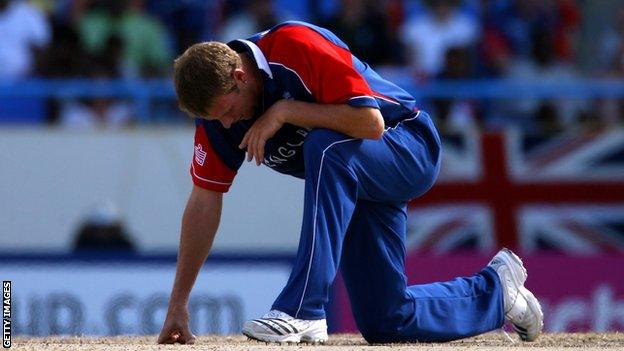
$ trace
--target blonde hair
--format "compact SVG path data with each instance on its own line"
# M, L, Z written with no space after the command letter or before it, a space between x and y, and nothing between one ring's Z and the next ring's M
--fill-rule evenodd
M215 97L226 94L236 89L233 73L235 69L243 65L238 54L224 43L212 41L195 44L189 48L174 61L174 83L180 109L192 115L201 116L206 114Z

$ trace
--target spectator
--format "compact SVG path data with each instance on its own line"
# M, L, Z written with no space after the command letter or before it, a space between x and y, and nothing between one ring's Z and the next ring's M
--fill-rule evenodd
M28 1L4 0L0 0L0 78L16 79L25 77L29 75L33 72L37 55L48 45L50 38L50 29L45 16L38 8L32 5Z
M118 129L131 126L133 122L133 111L129 103L123 101L104 98L97 98L95 99L86 99L72 100L62 103L60 113L60 125L67 128L76 129Z
M559 0L557 3L557 20L554 31L555 40L554 49L558 59L565 62L572 62L576 57L575 47L577 40L581 19L580 9L574 0Z
M506 28L507 24L511 22L514 15L512 6L510 1L503 1L481 0L481 7L482 40L479 44L479 50L480 58L477 63L480 69L479 71L482 76L497 77L504 75L513 54L511 41L507 34Z
M59 110L60 125L68 128L83 129L117 129L131 125L133 121L133 111L130 104L124 101L102 97L95 97L62 101ZM79 72L83 77L88 77L91 81L114 79L119 78L121 73L124 49L124 44L122 39L116 35L112 35L107 39L105 47L99 55L87 55Z
M328 28L345 41L353 53L371 65L395 65L403 62L403 55L402 44L398 39L388 20L384 1L368 0L341 0L338 12L320 25Z
M126 1L122 0L97 1L94 8L78 19L78 26L82 41L88 52L97 55L103 51L108 39L115 34L120 37L124 45L124 76L155 76L167 73L171 64L171 53L167 43L167 33L165 28L156 20L145 14L143 10L143 0Z
M459 131L466 130L478 127L477 112L477 105L475 101L464 99L452 99L445 98L441 99L433 99L433 105L439 121L438 125L442 131ZM474 73L470 48L457 47L448 49L445 55L445 62L443 70L438 78L444 80L466 80L474 77Z
M221 16L222 0L216 1L194 0L177 1L165 0L152 0L147 3L147 9L164 23L167 27L170 33L175 53L181 53L190 46L198 42L216 38L217 27L221 24Z
M133 112L131 107L128 102L101 97L71 101L67 101L63 103L60 114L60 122L62 126L80 129L116 129L128 126L133 122L132 117ZM92 80L105 79L111 79L119 77L120 63L124 51L122 39L114 35L108 38L105 48L101 55L93 58L86 72Z
M62 104L60 115L60 122L61 126L74 129L117 129L126 127L131 125L133 121L131 106L127 102L104 98L96 98L94 99L83 99L67 101Z
M620 79L624 78L624 8L617 10L612 26L604 33L599 54L602 72L609 78L614 79ZM624 124L624 98L618 99L607 99L597 102L600 119L606 127L618 124Z
M50 38L50 30L44 13L28 1L16 0L0 0L0 79L4 82L26 78L35 74L38 59L42 51L48 46ZM37 97L25 96L0 96L0 124L25 123L38 124L44 122L45 108L45 100Z
M543 101L535 99L526 98L512 101L504 101L498 105L500 115L490 121L490 127L498 128L513 124L518 124L526 130L535 133L543 133L542 127L547 126L550 131L559 130L576 122L577 117L582 111L585 104L581 101L570 99L558 99L554 101ZM568 63L560 59L556 51L555 40L555 33L551 27L541 26L536 26L530 34L531 42L531 56L527 58L517 57L508 63L505 76L511 80L533 82L539 81L544 82L559 83L576 78L578 74L574 67Z
M81 224L76 234L74 245L74 250L77 251L87 250L91 251L96 250L106 250L135 251L135 245L131 240L124 223L118 208L110 201L105 201L94 206Z
M601 68L608 72L611 76L624 77L624 8L618 10L613 25L604 33L602 38L599 56L601 60Z
M480 34L480 26L474 18L464 14L459 10L459 0L426 0L428 11L408 19L402 30L402 36L409 53L409 63L416 72L427 77L434 77L440 73L444 66L444 57L448 49L452 47L469 47L475 44Z
M82 48L78 34L71 26L55 18L52 22L52 41L48 49L42 52L37 71L39 75L45 78L54 78L58 79L81 76L85 74L86 68L90 66L90 57ZM46 102L47 113L45 122L52 124L56 124L59 118L59 100L50 98Z
M558 62L571 62L574 58L574 45L577 32L580 22L580 11L574 1L568 0L534 0L514 1L504 0L500 1L490 0L482 0L483 40L481 44L484 73L491 75L502 75L512 56L523 59L530 59L532 55L533 42L532 33L539 29L547 30L553 38L553 55Z
M223 25L219 38L220 41L227 42L234 39L245 38L252 34L271 27L279 22L278 17L275 12L272 0L248 0L243 2L243 11L238 10L228 17ZM231 8L226 8L226 12L231 11ZM237 6L236 9L241 8Z
M84 73L84 69L88 64L88 55L82 48L78 34L71 26L58 21L52 21L52 41L48 49L42 52L37 70L40 75L44 77L60 78L63 77L75 77Z

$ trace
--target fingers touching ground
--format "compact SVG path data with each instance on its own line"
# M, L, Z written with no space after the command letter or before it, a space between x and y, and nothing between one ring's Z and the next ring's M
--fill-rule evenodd
M194 344L196 341L196 336L189 332L183 332L176 330L166 334L161 334L158 339L158 344L172 344L176 343L185 344Z

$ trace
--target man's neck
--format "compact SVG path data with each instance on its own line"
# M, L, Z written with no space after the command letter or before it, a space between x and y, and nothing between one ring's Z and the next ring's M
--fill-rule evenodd
M248 74L249 79L251 83L255 90L260 91L262 88L262 77L259 69L256 63L249 53L239 53L242 62L243 68Z

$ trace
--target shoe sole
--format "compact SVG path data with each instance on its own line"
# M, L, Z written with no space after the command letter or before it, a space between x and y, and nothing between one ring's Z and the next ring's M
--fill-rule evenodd
M540 303L531 291L530 291L523 286L518 290L527 303L527 305L530 311L533 315L537 316L538 321L538 325L537 330L531 332L527 329L526 337L524 339L520 333L519 334L523 341L528 341L528 342L536 340L541 333L543 329L543 314Z

